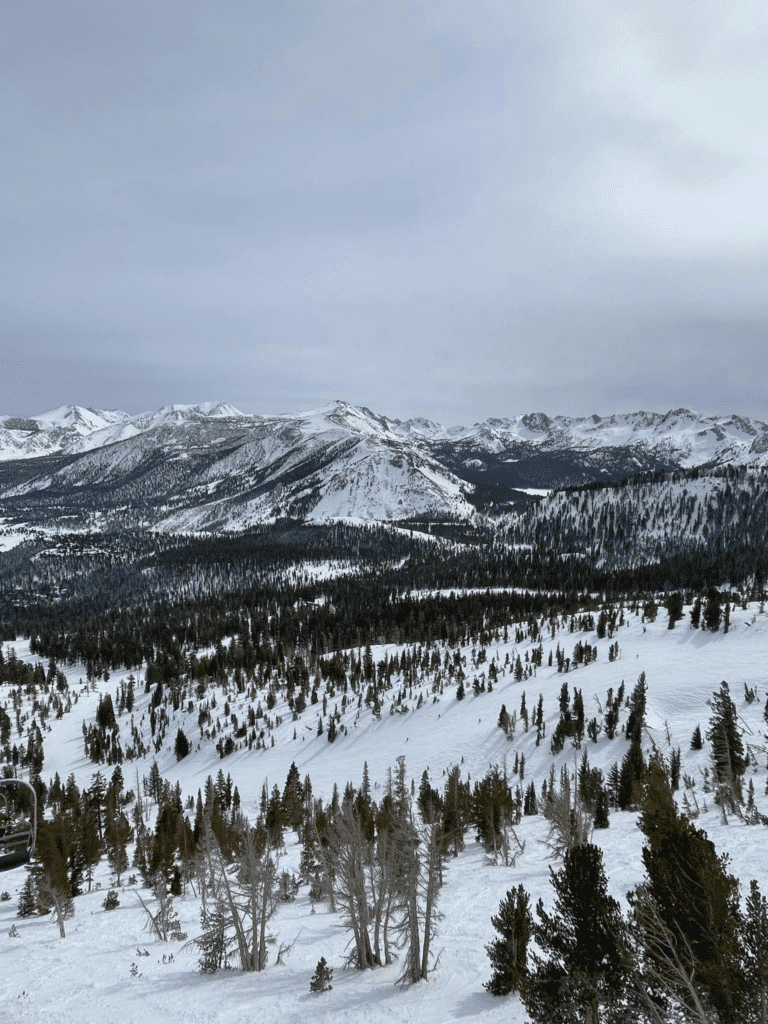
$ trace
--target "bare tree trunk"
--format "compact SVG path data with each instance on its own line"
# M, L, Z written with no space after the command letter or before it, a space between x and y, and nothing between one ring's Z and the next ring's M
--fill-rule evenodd
M225 927L233 929L240 965L244 971L261 971L266 965L266 925L276 906L275 885L277 865L269 844L259 852L255 835L246 823L242 839L242 854L240 862L233 867L228 867L207 823L204 850L210 870L210 895L222 914L226 923Z
M39 891L42 898L52 906L52 918L58 926L60 939L66 938L65 925L65 920L74 915L72 899L66 893L51 882L50 878L46 873L39 883Z
M256 970L263 970L266 966L267 961L266 940L266 924L274 910L274 886L277 867L276 863L268 847L263 856L262 872L260 881L261 891L260 924L258 954L258 960ZM255 919L253 925L255 933Z
M409 880L408 884L409 890L406 907L407 921L407 954L406 967L403 974L403 979L412 984L418 982L421 978L420 933L418 915L417 888L417 879Z
M361 969L372 967L376 962L369 935L370 919L366 881L366 862L373 855L368 852L368 843L363 834L360 822L351 810L345 809L334 823L332 844L336 866L336 894L338 903L345 912L355 940L357 966Z
M424 925L420 977L426 981L428 974L428 962L431 938L434 928L435 906L437 900L440 880L441 859L437 824L426 826L424 835L426 876L424 881L425 895Z
M330 912L335 914L336 910L334 888L327 855L324 849L317 827L315 818L313 814L312 819L312 827L314 831L316 839L318 852L322 867L325 884L325 890L328 895Z
M640 888L637 903L639 923L642 930L644 944L651 954L652 962L649 967L649 975L654 983L658 984L685 1014L685 1020L691 1024L715 1024L717 1017L707 1010L702 1000L702 995L695 981L696 960L685 936L674 934L663 920L654 902ZM644 993L646 1003L650 1003L649 997Z
M393 910L395 898L394 890L390 889L387 895L386 907L384 914L383 934L384 950L384 962L388 965L393 961L390 952L389 927Z

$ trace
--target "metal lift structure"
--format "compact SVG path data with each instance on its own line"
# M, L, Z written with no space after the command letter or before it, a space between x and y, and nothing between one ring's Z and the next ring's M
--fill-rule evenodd
M31 784L23 780L0 778L0 872L28 863L35 849L37 829L37 793Z

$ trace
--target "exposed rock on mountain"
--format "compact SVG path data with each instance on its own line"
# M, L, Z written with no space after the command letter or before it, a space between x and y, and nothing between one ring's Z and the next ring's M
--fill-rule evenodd
M736 463L764 463L768 458L768 424L741 417L701 417L688 410L572 418L535 413L509 418L492 418L469 427L445 427L421 417L402 422L338 401L320 410L300 415L250 416L227 404L175 405L138 416L69 406L35 417L0 417L0 500L5 517L38 525L143 526L166 530L241 529L279 516L315 520L340 517L402 521L416 517L469 518L477 508L502 511L529 499L522 491L544 490L601 480L613 480L647 471Z

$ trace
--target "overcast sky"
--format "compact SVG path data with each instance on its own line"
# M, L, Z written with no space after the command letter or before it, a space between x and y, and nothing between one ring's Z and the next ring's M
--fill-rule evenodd
M169 404L226 399L247 412L298 412L341 398L391 416L423 415L452 424L539 410L572 415L676 408L768 415L768 6L759 0L25 0L0 2L0 412L35 414L69 402L136 413Z

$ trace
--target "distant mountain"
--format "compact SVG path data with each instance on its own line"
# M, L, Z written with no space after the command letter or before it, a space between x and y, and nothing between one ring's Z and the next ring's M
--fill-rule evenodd
M529 500L524 491L549 490L571 484L614 480L652 470L768 462L768 424L739 416L703 417L688 410L572 418L534 413L507 419L492 418L470 427L446 427L425 419L399 421L338 401L322 409L299 415L265 416L244 414L229 404L174 405L140 415L67 406L33 418L0 417L0 512L6 520L41 525L141 526L174 531L239 529L280 516L308 520L343 517L404 522L415 517L470 518L476 509L507 510Z

